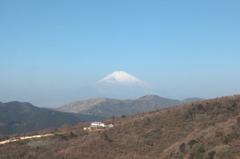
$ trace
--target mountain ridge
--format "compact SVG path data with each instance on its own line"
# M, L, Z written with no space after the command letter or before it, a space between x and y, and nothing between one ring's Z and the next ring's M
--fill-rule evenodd
M80 122L92 121L101 120L105 118L95 116L76 114L61 112L54 110L46 108L40 108L33 105L31 103L25 102L11 101L13 102L1 103L0 101L0 134L10 134L30 132L37 131L51 127L58 127L63 125L66 124L74 125Z
M147 95L135 100L124 100L105 98L95 98L82 101L79 101L68 104L65 105L56 109L56 110L64 112L68 112L85 114L101 116L107 117L116 116L135 114L136 113L150 111L172 106L176 105L185 104L190 102L204 100L200 98L189 98L188 101L183 102L179 100L166 98L157 96L158 95ZM102 100L97 102L95 101L99 99L101 99Z

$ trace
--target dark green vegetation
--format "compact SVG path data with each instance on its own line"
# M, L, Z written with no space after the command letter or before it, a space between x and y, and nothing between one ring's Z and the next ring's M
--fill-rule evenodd
M240 155L240 96L232 96L203 101L180 106L153 111L146 113L141 113L129 116L125 115L121 117L113 117L104 121L106 124L114 122L114 127L106 129L102 131L86 132L80 129L90 123L79 124L74 127L62 128L57 130L55 136L46 138L22 141L3 145L0 145L0 158L11 158L9 159L22 158L24 159L33 158L43 159L48 158L56 159L63 158L80 159L78 158L89 159L110 159L114 158L121 159L127 159L131 158L138 159L152 159L157 158L166 159L170 158L177 159L237 159Z
M148 95L135 100L122 100L103 98L97 98L84 101L80 101L69 104L66 105L57 109L58 110L64 112L80 113L83 114L94 115L106 117L117 116L135 114L135 113L151 111L163 108L177 105L186 104L188 103L203 100L199 98L189 98L182 101L160 97L155 95Z
M80 122L87 121L89 121L103 119L98 117L84 115L68 113L59 112L54 110L44 108L40 108L36 107L29 103L15 102L11 102L7 103L0 103L0 134L11 134L29 132L38 131L46 128L53 127L58 127L64 124L67 124L74 125Z

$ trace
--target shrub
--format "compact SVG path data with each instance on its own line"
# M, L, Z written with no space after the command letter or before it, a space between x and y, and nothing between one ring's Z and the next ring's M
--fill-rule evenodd
M204 153L205 151L204 146L202 144L199 148L198 146L197 153L199 154L200 153Z
M237 124L240 125L240 117L238 117L237 120Z
M189 157L189 159L194 159L195 155L194 153L191 153Z
M65 136L61 134L55 134L54 136L61 140L67 140L69 139Z
M204 108L202 104L198 104L197 107L198 110L204 110Z
M73 138L78 136L71 131L69 136L71 137L69 138Z
M221 131L216 131L215 134L216 137L221 137L223 135Z
M194 117L193 116L193 111L190 109L189 108L185 114L184 113L184 118L187 119Z
M107 132L103 132L101 135L104 140L108 142L112 142L113 140L112 141L109 137L106 133Z
M180 145L180 151L183 153L185 153L186 145L187 144L183 143Z
M198 142L195 140L191 140L188 144L192 150L192 146L196 143Z
M208 155L209 159L214 159L214 155L217 153L214 151L212 151L208 153Z

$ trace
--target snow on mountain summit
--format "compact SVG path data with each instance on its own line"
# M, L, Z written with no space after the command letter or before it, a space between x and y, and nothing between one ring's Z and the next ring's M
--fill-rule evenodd
M152 93L151 87L148 84L141 80L123 71L115 71L104 78L97 82L95 86L96 90L99 95L97 96L102 96L110 98L125 99L130 99L137 98L137 97Z
M127 85L134 84L143 84L143 82L137 78L123 71L116 71L112 73L96 83L104 83L119 84L123 84Z

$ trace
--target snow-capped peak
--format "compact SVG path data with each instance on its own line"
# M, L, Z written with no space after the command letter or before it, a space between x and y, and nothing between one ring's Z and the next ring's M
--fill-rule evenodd
M143 82L137 78L123 71L116 71L112 73L96 83L105 83L120 84L128 84L126 85L133 84L142 84Z

